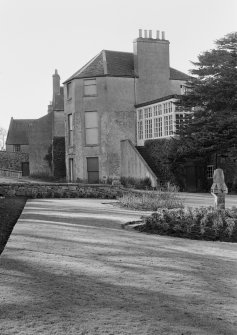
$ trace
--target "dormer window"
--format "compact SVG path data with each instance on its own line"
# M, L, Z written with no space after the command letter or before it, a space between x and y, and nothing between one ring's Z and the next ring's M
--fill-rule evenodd
M85 79L84 82L84 96L96 96L97 94L97 92L96 79Z

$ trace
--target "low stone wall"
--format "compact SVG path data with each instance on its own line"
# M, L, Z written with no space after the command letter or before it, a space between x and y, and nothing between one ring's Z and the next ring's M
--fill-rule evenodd
M20 171L22 170L22 165L21 167L22 162L28 162L29 160L29 154L27 153L20 152L16 152L0 151L0 168L3 169L17 170Z
M15 170L1 169L0 167L0 176L10 177L17 178L21 178L22 176L22 171Z
M0 186L0 196L11 197L20 196L24 196L30 198L92 198L113 199L118 198L116 197L121 196L124 191L121 187L117 186L105 185L99 185L77 184L52 184L14 183L8 184L3 182Z

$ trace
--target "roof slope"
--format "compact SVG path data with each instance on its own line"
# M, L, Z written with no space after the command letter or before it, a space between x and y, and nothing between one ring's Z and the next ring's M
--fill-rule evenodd
M29 130L30 126L34 120L32 119L13 119L12 117L10 124L7 136L6 143L7 145L11 145L20 144L25 145L29 144L28 135L29 137Z
M134 57L133 53L114 51L107 50L103 50L79 70L64 82L65 83L73 79L85 78L103 76L133 77L134 77ZM173 68L170 68L170 80L187 80L191 77L184 73Z
M170 79L173 80L183 80L185 81L190 80L191 77L188 75L180 71L173 68L170 68Z

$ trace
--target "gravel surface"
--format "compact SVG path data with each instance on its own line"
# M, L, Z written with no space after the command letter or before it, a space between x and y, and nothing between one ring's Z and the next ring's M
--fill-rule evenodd
M121 229L122 223L139 219L141 213L123 210L111 205L111 201L82 199L56 200L50 199L39 200L35 199L28 202L0 259L0 335L17 334L23 335L34 334L88 334L95 335L103 334L118 335L122 334L137 335L153 334L164 335L200 335L237 334L237 245L228 243L197 241L143 234Z

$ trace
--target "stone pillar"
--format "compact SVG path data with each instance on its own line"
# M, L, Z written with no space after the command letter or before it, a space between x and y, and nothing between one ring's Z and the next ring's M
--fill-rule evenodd
M218 168L214 171L213 179L213 183L211 189L211 193L214 197L214 208L217 209L225 209L225 194L229 193L228 192L228 189L225 183L224 178L224 174L222 169Z

